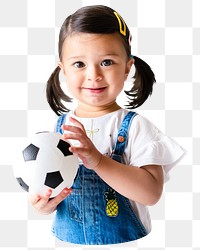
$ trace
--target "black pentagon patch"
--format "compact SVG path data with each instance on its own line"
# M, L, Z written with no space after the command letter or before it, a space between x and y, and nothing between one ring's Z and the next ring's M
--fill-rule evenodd
M58 149L62 152L64 156L73 155L69 150L70 144L67 142L63 140L59 140L59 142L57 146Z
M24 160L27 161L29 161L36 160L37 156L38 153L40 149L34 145L32 144L31 144L28 146L22 151Z
M58 186L63 182L63 179L59 171L54 171L56 172L51 172L46 174L45 185L54 189Z
M22 188L27 192L29 192L29 186L24 182L22 178L16 178L17 181Z

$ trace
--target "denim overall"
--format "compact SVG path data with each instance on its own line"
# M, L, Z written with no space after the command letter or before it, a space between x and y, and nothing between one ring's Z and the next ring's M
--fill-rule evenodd
M115 244L136 240L147 235L147 232L140 220L134 211L128 199L118 193L108 185L92 170L87 169L84 165L80 165L79 169L72 188L73 189L72 194L58 205L56 214L52 228L52 231L55 236L61 240L77 244L92 245ZM118 132L118 136L116 142L111 158L119 162L123 162L122 156L126 146L128 137L128 130L132 120L135 117L136 113L130 111L125 117ZM57 127L57 133L63 133L61 126L65 120L66 115L61 115L58 120ZM111 204L114 200L114 207L111 213L107 209L109 201L109 195L111 200ZM123 182L118 184L123 185Z

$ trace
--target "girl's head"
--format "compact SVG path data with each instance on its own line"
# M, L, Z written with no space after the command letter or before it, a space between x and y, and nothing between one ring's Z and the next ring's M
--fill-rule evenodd
M69 110L63 105L62 100L70 103L71 99L61 89L59 78L59 74L61 67L64 71L65 57L66 51L71 51L66 49L69 43L71 37L71 41L78 44L77 38L83 34L87 35L90 42L90 37L100 37L102 41L105 41L105 50L107 44L105 39L109 38L109 46L114 48L115 41L121 47L120 51L122 52L125 65L128 65L125 70L126 76L129 71L133 61L135 65L136 69L134 84L130 91L125 92L128 96L130 100L129 103L128 108L136 108L143 104L144 102L152 92L152 87L155 80L154 75L149 66L143 61L137 57L131 55L131 34L126 24L120 15L112 9L106 6L98 5L94 6L90 6L81 8L73 14L67 17L62 26L60 31L59 38L58 49L60 61L59 66L54 71L48 80L47 89L47 99L54 112L59 115L59 114ZM98 55L98 51L105 51L103 47L101 50L97 47L95 52L93 48L93 53ZM77 58L79 63L78 67L80 68L80 58ZM92 58L91 60L95 60L95 54ZM103 64L108 63L108 61L103 61ZM67 71L63 73L67 76ZM79 38L79 44L82 44ZM102 39L100 36L105 35Z

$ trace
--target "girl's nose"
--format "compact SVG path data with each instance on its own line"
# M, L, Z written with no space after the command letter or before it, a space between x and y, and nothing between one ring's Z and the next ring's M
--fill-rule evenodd
M99 71L98 67L92 66L93 67L89 67L87 71L87 80L92 81L100 81L104 78L103 77L100 70Z

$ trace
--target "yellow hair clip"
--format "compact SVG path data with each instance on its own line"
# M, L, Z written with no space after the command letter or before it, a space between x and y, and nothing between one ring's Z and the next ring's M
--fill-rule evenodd
M119 24L120 33L125 36L126 36L126 25L124 21L120 15L116 12L114 12L114 13L118 20ZM122 24L123 22L123 26Z

